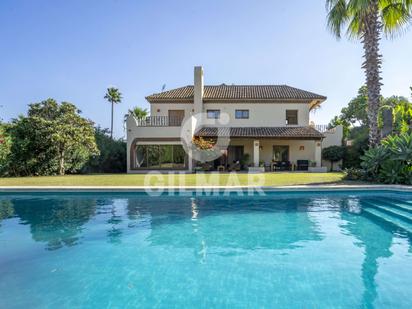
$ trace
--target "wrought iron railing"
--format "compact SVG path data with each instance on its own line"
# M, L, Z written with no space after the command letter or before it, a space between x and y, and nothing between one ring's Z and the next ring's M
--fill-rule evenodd
M328 125L322 124L313 125L315 124L311 125L314 128L318 131L322 133L334 133L336 132L336 128L332 128Z
M182 117L157 116L148 116L148 117L137 119L137 125L143 127L174 127L181 126L183 119Z

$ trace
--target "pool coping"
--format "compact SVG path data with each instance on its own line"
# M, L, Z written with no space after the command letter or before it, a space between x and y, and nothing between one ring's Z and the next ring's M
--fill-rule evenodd
M151 187L143 186L0 186L0 192L85 192L142 192L165 191L203 191L207 190L228 191L251 190L257 190L279 192L292 191L343 191L347 190L362 191L368 190L375 191L384 190L395 191L412 192L412 186L402 185L390 185L378 184L374 185L368 184L364 185L360 184L354 185L338 185L301 185L279 186L262 186L258 187L254 186L173 186L155 186Z

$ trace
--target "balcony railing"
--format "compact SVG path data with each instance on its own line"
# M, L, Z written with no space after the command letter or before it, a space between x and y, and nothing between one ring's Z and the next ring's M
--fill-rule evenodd
M183 119L182 117L157 116L147 116L149 117L138 119L137 118L137 122L138 126L145 127L177 127L181 126Z
M336 132L336 128L330 128L329 125L321 124L317 124L319 125L310 125L318 131L322 133L334 133Z
M183 119L182 117L157 116L148 116L148 117L137 119L137 125L141 127L180 127L182 123ZM320 124L316 125L312 124L311 126L317 130L322 133L334 133L336 132L336 128L331 128L327 125L325 124Z

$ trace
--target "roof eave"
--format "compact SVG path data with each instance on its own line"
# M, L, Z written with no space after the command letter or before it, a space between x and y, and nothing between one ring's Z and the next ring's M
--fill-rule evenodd
M227 136L233 139L269 139L290 140L321 140L325 137L323 135L321 136L265 136L253 135L249 135L247 136ZM209 138L215 138L218 136L214 135L199 135L195 134L196 137Z
M159 98L145 97L146 100L150 103L193 103L194 100L189 98L188 99L174 98Z
M316 106L319 105L326 100L326 96L325 98L307 99L291 99L287 98L279 99L243 99L245 98L237 99L233 99L221 98L223 99L215 98L204 98L202 103L233 103L231 104L238 103L301 103L310 104L310 109L312 109ZM149 96L144 98L150 103L192 103L194 102L193 98L154 98Z
M296 99L287 98L265 99L256 99L250 98L252 99L242 98L236 99L220 98L222 99L216 98L204 98L203 101L205 103L304 103L308 104L310 103L315 99L300 99L296 98Z
M327 97L323 97L323 98L313 100L310 102L309 103L309 111L313 111L311 110L315 109L321 105L319 104L322 104L325 100L326 102Z

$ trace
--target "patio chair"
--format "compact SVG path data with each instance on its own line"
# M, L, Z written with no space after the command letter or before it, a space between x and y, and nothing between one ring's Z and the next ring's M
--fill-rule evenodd
M241 165L239 161L235 161L229 166L228 170L233 171L240 171L241 169Z
M297 170L300 171L307 171L309 167L309 160L297 160Z
M290 171L291 169L291 165L290 161L284 161L280 162L280 170L285 171Z

